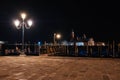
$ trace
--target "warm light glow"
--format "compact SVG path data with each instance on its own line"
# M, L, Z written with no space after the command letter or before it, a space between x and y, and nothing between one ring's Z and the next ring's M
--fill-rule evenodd
M22 12L21 17L23 20L26 18L26 14L24 13L23 14Z
M16 27L18 27L20 23L20 21L19 20L15 20L14 23Z
M105 46L105 43L103 41L102 46Z
M27 22L29 26L32 26L33 23L32 20L28 20L28 22Z
M60 39L61 37L60 33L59 35L58 33L56 36L57 39Z

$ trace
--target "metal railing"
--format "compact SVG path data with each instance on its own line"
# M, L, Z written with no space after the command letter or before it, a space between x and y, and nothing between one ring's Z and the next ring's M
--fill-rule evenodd
M115 44L114 42L112 43L110 43L104 46L79 46L71 45L73 46L68 45L70 46L66 45L68 46L64 45L46 45L30 44L25 44L25 48L24 50L26 55L38 55L46 53L47 54L53 56L78 56L82 57L80 56L89 57L120 57L120 46L119 44ZM0 55L19 55L21 54L22 46L21 44L1 44L0 47Z

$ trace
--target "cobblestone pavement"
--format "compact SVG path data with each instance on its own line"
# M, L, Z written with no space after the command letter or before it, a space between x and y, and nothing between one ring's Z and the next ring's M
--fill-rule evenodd
M120 59L110 58L97 58L79 57L62 57L44 56L0 56L0 80L120 80Z

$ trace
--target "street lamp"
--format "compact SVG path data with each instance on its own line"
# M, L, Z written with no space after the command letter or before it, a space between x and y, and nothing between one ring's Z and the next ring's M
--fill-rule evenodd
M56 33L54 33L53 40L54 46L56 44L55 37L56 37Z
M54 44L56 44L56 39L60 39L61 38L61 34L55 33L54 34Z
M59 35L58 33L56 36L57 39L60 39L61 37L60 33Z
M22 21L19 21L17 18L14 22L14 23L17 29L22 29L22 51L24 54L24 29L27 28L25 29L30 29L30 27L31 27L33 23L32 20L28 20L26 23L25 20L27 15L24 13L21 14Z

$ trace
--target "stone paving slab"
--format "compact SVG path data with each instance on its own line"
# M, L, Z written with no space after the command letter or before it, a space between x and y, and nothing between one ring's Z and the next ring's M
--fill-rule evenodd
M63 57L45 56L0 56L0 80L120 80L120 59L116 58L99 58L81 57Z

